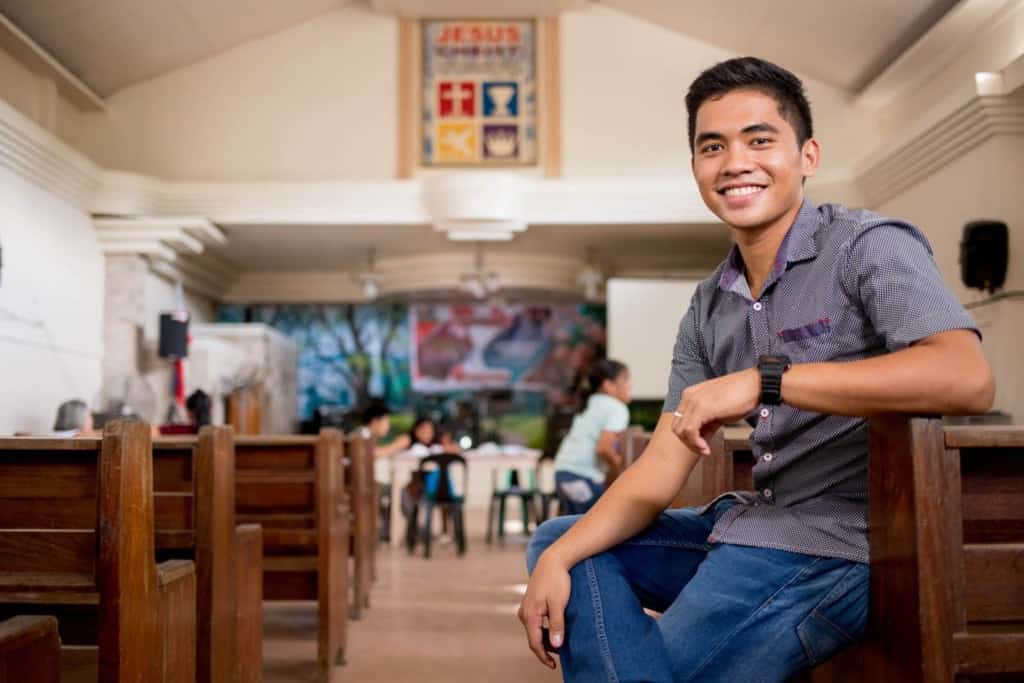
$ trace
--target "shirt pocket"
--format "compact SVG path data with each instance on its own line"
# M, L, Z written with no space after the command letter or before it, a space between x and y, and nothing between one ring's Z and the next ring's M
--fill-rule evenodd
M783 353L800 362L810 362L828 360L833 356L835 351L833 342L832 321L828 318L821 318L808 323L780 329L776 334L779 352Z

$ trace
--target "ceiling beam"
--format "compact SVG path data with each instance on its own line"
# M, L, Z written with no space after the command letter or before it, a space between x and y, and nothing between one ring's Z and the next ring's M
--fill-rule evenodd
M0 14L0 47L9 53L24 66L37 75L54 81L60 94L84 111L106 111L107 107L103 99L88 86L73 74L44 49L14 24L4 15Z

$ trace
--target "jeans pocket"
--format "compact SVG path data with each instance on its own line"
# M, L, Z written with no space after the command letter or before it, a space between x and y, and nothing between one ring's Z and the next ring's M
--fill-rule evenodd
M867 622L869 590L869 571L867 565L856 564L850 567L823 599L817 604L797 627L797 633L801 642L810 667L816 666L847 646L859 641L863 637Z

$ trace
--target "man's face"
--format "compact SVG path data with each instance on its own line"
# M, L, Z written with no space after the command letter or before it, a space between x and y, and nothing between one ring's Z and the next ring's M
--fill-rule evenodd
M377 438L383 438L390 432L390 420L389 416L385 415L372 420L369 425L371 433Z
M813 174L818 166L818 142L811 139L799 146L793 126L780 114L777 101L770 95L755 90L738 90L704 102L697 111L694 141L693 172L703 199L710 210L731 227L741 230L753 230L770 226L803 201L802 180Z

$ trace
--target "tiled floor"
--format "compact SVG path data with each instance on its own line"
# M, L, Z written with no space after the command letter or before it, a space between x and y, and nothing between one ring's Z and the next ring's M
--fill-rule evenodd
M469 546L466 556L458 558L452 545L435 545L432 559L407 555L405 551L381 547L378 559L378 578L371 595L371 607L359 622L349 622L348 664L335 670L331 682L412 682L455 681L459 683L542 681L560 681L560 676L539 664L529 650L515 613L521 596L520 588L526 579L523 539L509 540L504 547L483 543L483 514L471 516ZM288 683L312 681L314 673L316 621L314 603L266 603L264 611L264 682Z

